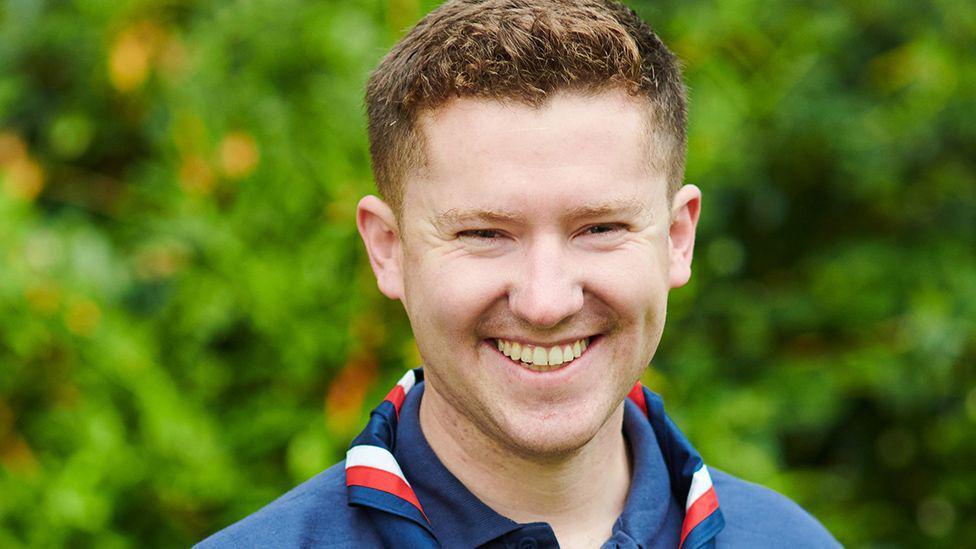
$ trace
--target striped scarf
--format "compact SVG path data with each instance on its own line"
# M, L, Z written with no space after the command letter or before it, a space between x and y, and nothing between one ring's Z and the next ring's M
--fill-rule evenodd
M386 547L435 548L439 546L423 508L393 455L400 409L408 392L423 379L422 367L408 371L372 412L367 426L354 440L347 454L345 465L348 503L368 510ZM682 526L679 549L714 548L716 536L725 524L708 471L701 457L664 411L662 399L638 382L627 396L643 411L651 424L666 464L673 495L680 501L685 501L685 515Z

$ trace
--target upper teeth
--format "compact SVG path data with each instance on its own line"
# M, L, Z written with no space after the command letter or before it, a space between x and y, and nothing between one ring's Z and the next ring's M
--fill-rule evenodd
M496 340L499 351L516 361L520 361L534 371L544 372L555 369L560 365L567 363L581 356L588 346L588 337L569 344L546 347L500 339Z

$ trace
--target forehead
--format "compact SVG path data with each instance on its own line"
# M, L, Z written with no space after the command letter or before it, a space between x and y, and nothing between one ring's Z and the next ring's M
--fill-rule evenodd
M510 210L514 206L533 206L537 212L544 207L579 209L593 203L636 201L648 202L665 191L665 176L653 168L649 156L646 106L622 91L612 90L596 94L561 93L538 107L512 102L473 98L457 99L421 117L417 125L423 137L426 161L424 167L408 180L404 197L405 208L410 202L425 209L471 208L483 204ZM520 204L527 200L542 201L538 204Z
M605 158L611 153L607 148L613 146L621 152L646 158L648 108L644 102L630 96L621 90L612 89L601 93L580 93L564 92L556 94L538 107L519 102L477 98L458 98L420 116L418 127L424 138L428 167L443 168L457 164L452 160L456 154L477 155L498 153L517 162L523 153L534 157L568 146L581 147L579 153L594 152L590 149L601 148ZM498 161L494 154L485 161ZM618 161L638 159L617 157Z

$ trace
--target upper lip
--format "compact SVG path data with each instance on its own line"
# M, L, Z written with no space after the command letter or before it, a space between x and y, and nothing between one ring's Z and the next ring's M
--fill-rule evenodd
M520 344L540 347L550 347L566 345L571 345L577 341L595 337L598 334L592 334L561 339L550 342L544 342L530 341L517 337L496 336L490 339L502 340Z

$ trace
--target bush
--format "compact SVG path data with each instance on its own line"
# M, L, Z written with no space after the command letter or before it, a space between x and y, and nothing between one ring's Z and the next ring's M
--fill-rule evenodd
M401 0L350 3L253 0L161 3L6 2L0 12L0 545L172 546L189 544L249 513L340 458L368 411L405 369L419 362L401 308L378 295L354 227L354 204L372 189L361 102L365 77L391 43L432 4ZM692 101L688 179L705 191L694 282L673 293L668 330L645 381L659 393L710 464L785 492L815 514L847 545L950 547L976 544L972 431L976 417L976 58L976 10L970 2L829 4L727 1L634 3L686 63Z

